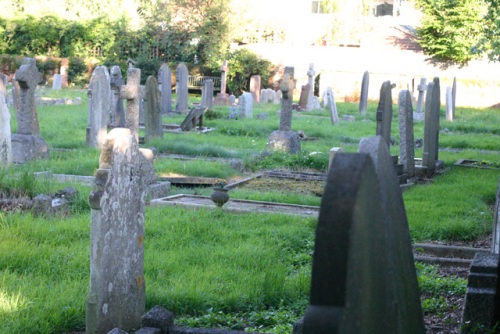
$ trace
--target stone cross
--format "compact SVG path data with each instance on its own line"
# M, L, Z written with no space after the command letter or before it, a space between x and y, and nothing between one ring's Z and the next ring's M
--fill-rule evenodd
M6 167L12 164L13 159L12 154L11 131L11 127L10 122L11 118L10 114L5 98L4 90L3 81L0 80L0 167Z
M214 83L212 79L208 79L204 81L204 83L202 93L202 99L201 104L209 109L213 109L213 101L214 101L213 97L214 91Z
M117 127L125 127L125 114L122 97L120 96L121 92L121 88L123 85L123 80L121 70L119 66L115 65L111 67L110 74L111 74L110 81L111 87L113 91L113 97L112 104L113 106L112 111L114 114L114 125Z
M414 140L413 119L413 112L411 94L408 90L402 90L399 94L398 104L399 106L398 112L399 128L399 135L400 139L399 144L400 150L399 161L403 166L403 170L406 175L411 178L415 175L414 150L415 144Z
M261 76L259 75L252 75L250 78L250 93L252 94L254 103L259 103L260 99L261 83Z
M327 87L326 92L326 98L327 100L330 113L331 121L333 125L338 125L340 122L337 111L335 99L333 91L331 87Z
M139 110L140 88L140 84L141 70L137 68L133 68L129 67L127 70L127 84L121 87L121 98L127 100L127 106L125 118L125 124L126 128L130 129L132 134L133 134L138 142L139 132Z
M99 165L92 191L89 196L89 204L91 208L91 220L90 235L91 239L90 262L90 288L86 305L86 333L93 334L106 333L116 327L129 331L140 327L141 317L145 312L144 247L144 223L145 185L140 154L135 134L125 128L114 128L107 136L100 157Z
M308 111L316 109L315 108L314 97L315 81L314 83L315 75L314 65L312 62L309 66L309 69L307 73L308 78L309 90L307 98L306 109Z
M146 83L146 93L144 98L145 102L145 143L150 142L153 138L158 138L162 139L163 135L162 116L160 110L160 100L157 79L153 76L148 76Z
M38 118L36 112L35 98L34 96L36 88L42 77L36 66L36 60L32 58L24 58L22 64L15 74L15 79L19 84L20 89L19 96L19 107L17 123L18 123L18 129L16 133L30 135L38 135L40 134L38 122Z
M226 92L226 88L227 82L226 84L227 78L227 74L229 70L228 66L227 65L227 60L224 60L222 65L220 69L221 71L221 87L220 91L221 93L225 93Z
M171 70L167 63L163 63L160 68L158 74L158 80L160 85L161 97L160 109L162 114L172 113L172 75Z
M106 66L97 66L94 70L91 77L87 94L89 98L88 113L88 123L86 135L86 146L88 147L101 148L104 143L107 132L107 127L109 119L109 113L111 109L111 93L110 78L108 70Z
M176 69L176 94L177 96L176 109L175 109L177 113L181 113L189 111L188 104L188 69L184 63L180 63Z
M439 93L434 81L428 84L427 87L425 108L424 131L423 145L422 162L422 166L425 170L426 177L432 176L435 172L438 153L439 122L439 113L440 105L438 93Z
M376 134L382 136L387 144L388 149L390 147L391 133L391 125L393 112L392 105L392 91L393 85L391 85L390 81L386 81L381 86L379 103L377 108L376 117L377 125Z
M417 87L418 92L418 96L416 110L417 113L421 113L425 96L427 84L427 79L425 78L421 78L420 83Z
M368 97L369 81L369 72L365 71L363 75L361 87L359 110L360 115L361 114L366 114L367 110Z
M286 67L284 77L280 85L280 90L282 94L282 104L281 108L280 117L279 130L284 131L291 131L292 115L293 89L294 87L293 78L293 74L294 68Z

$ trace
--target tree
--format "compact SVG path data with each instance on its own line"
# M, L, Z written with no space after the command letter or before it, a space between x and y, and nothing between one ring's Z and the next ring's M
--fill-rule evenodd
M487 7L487 12L485 16L483 25L484 29L484 33L479 43L479 47L480 51L488 55L489 59L493 61L500 61L500 0L485 0Z

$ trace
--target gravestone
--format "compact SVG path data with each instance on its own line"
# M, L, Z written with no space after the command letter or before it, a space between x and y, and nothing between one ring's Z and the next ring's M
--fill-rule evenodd
M172 75L171 70L167 63L163 63L160 68L158 74L158 81L160 85L161 99L160 110L162 114L172 113Z
M137 142L139 135L138 131L139 129L139 110L140 88L140 84L141 70L137 68L129 67L127 70L127 84L121 87L121 98L127 100L127 104L125 118L125 127L131 130L131 132L135 137Z
M427 87L425 107L424 134L423 142L422 165L422 173L429 177L435 174L438 151L439 121L439 113L440 105L438 96L439 92L435 85L435 81L428 83Z
M89 196L89 203L91 210L90 290L87 298L86 311L86 333L92 334L105 333L116 327L126 330L140 328L141 317L145 312L144 247L144 223L145 185L142 162L135 134L129 129L117 128L110 131L103 146L92 192Z
M114 120L113 125L116 127L125 127L125 113L123 103L121 96L121 88L124 82L123 83L122 73L120 67L116 65L111 67L110 74L110 83L112 91L112 113L114 113Z
M202 93L202 99L201 104L209 109L213 109L213 105L214 83L212 79L209 79L204 81L204 83Z
M253 118L253 97L252 93L244 92L238 99L239 118Z
M306 111L307 109L308 99L311 88L312 87L308 84L304 85L302 85L301 90L301 92L299 100L299 110L302 111Z
M178 113L185 113L189 111L188 104L188 68L184 63L180 63L176 69L176 92L177 98L175 111Z
M326 95L326 99L330 114L332 124L337 126L340 122L337 111L336 104L333 91L331 87L327 87L325 94Z
M163 133L162 118L160 110L160 100L157 79L153 76L148 76L146 83L145 106L145 143L149 142L153 139L158 138L163 139Z
M62 85L63 88L67 88L68 86L68 74L69 62L69 58L63 58L61 61L60 70Z
M330 169L332 164L333 160L335 157L337 153L344 152L344 149L340 147L333 147L329 152L329 160L328 169Z
M416 108L416 112L418 113L422 113L423 111L423 105L427 88L427 79L425 78L421 78L420 83L417 87L418 92L418 96Z
M86 147L102 148L107 134L107 129L109 118L109 112L111 109L111 93L110 78L108 70L106 66L97 66L94 70L91 77L87 93L89 99L88 110L88 123L86 131Z
M281 102L282 97L282 93L281 90L277 90L279 91L275 91L275 93L273 103L276 104L280 104Z
M266 103L274 103L276 92L272 89L271 88L267 88L266 91L267 99Z
M307 98L306 106L305 110L310 111L316 109L316 105L314 99L315 81L314 83L315 75L314 64L310 63L308 72L307 73L308 78L309 92Z
M453 101L452 90L452 89L449 85L446 90L446 120L449 121L453 121L454 119Z
M415 175L414 150L415 144L414 140L413 119L413 112L411 94L408 90L402 90L399 94L398 104L399 106L398 112L399 128L400 140L399 144L400 150L399 161L403 166L403 172L410 178Z
M456 91L457 87L456 82L456 77L454 77L452 87L452 112L453 118L455 118L456 106Z
M227 65L227 60L224 60L222 65L220 69L221 71L221 86L220 91L216 96L214 103L217 105L226 105L230 104L229 99L229 94L226 93L227 75L229 69Z
M236 102L236 98L234 95L230 95L229 98L229 105L230 105L229 109L230 115L229 114L229 119L237 119L238 117L238 105Z
M382 136L387 145L388 149L390 147L391 133L391 125L393 112L392 105L392 90L393 86L391 85L390 81L385 81L381 86L379 103L377 108L376 115L377 126L376 129L376 134Z
M497 189L495 206L494 209L494 216L492 240L492 253L496 254L500 254L500 181L499 181Z
M203 116L207 109L207 107L203 106L198 106L191 109L188 114L183 121L180 126L181 131L189 131L194 128L196 127L196 123L199 123L199 128L202 129L203 127Z
M261 76L259 75L252 75L250 78L250 92L252 95L254 104L255 103L259 103L260 99L261 81Z
M144 85L140 85L139 88L139 125L144 125L145 121L144 104L144 100L146 93L146 89Z
M364 139L360 144L360 154L338 153L332 163L322 199L316 234L311 283L310 302L305 314L303 326L303 334L318 333L368 333L372 334L401 333L425 333L419 293L407 220L402 196L389 152L384 140L380 136Z
M359 108L359 113L362 114L366 114L367 110L368 97L369 89L369 72L365 71L363 75L361 87L360 99Z
M15 89L14 105L16 106L16 113L18 129L16 134L12 134L11 139L13 162L21 164L34 159L48 158L49 152L47 143L40 137L40 133L35 103L35 90L38 84L41 80L41 76L36 67L36 60L32 58L24 58L22 64L15 74L15 82L13 86Z
M5 96L4 89L0 88L0 168L6 167L12 164L13 159L12 154L12 145L11 141L12 137L10 121L11 119L10 113L6 101ZM6 88L3 85L3 81L0 81L0 87Z
M60 90L62 87L62 78L61 74L54 74L52 86L53 91L54 90Z

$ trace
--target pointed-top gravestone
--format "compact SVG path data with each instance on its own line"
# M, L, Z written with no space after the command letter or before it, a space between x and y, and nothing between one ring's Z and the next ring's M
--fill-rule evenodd
M379 103L377 108L376 117L377 125L376 134L382 136L387 145L388 149L390 147L391 133L391 125L393 112L392 105L392 90L393 86L391 85L390 81L386 81L381 86Z
M94 70L91 77L88 90L89 103L88 108L88 124L86 136L86 147L102 148L107 134L107 129L109 118L109 113L111 109L111 93L110 78L108 70L106 66L97 66Z
M113 91L112 107L112 111L114 114L114 126L119 127L125 127L125 114L122 97L120 96L121 92L121 88L124 84L120 67L116 65L111 67L110 74L110 81L111 87Z
M315 108L314 96L315 84L314 80L315 78L315 74L314 65L312 62L309 66L309 69L307 73L308 79L308 83L310 88L308 94L307 98L306 107L305 109L308 111L314 110Z
M161 87L160 90L161 94L161 98L160 109L162 114L172 113L172 75L171 70L167 63L163 63L160 68L158 74L158 81Z
M160 110L160 101L158 86L158 82L154 76L148 76L146 82L145 107L145 142L148 142L155 138L163 138L163 133L162 118Z
M359 110L360 115L361 114L366 114L367 110L368 97L369 81L369 72L365 71L363 75L361 87Z
M6 167L12 164L12 159L11 129L10 122L11 118L9 110L5 99L5 95L0 88L0 167ZM0 82L0 86L3 86L3 82Z
M89 197L89 204L91 208L90 290L87 298L86 313L86 333L91 334L106 333L116 327L129 331L141 327L141 317L145 312L144 247L144 223L145 185L140 154L135 135L127 128L114 128L107 136L101 155L93 189Z
M331 87L327 87L325 94L326 94L326 98L328 106L330 113L331 121L333 125L338 125L340 122L337 111L335 99L333 91Z
M121 87L121 98L127 100L127 106L125 118L125 124L126 128L130 129L132 133L136 138L137 142L138 140L139 132L138 134L139 126L139 99L141 98L140 93L140 84L141 70L137 68L133 68L129 67L127 70L127 84Z
M15 79L19 84L20 88L19 97L19 109L17 122L18 124L17 134L35 135L39 135L38 118L35 109L35 98L34 96L36 87L41 80L41 75L36 66L36 60L32 58L24 58L22 64L15 74Z
M189 111L188 104L188 68L184 63L180 63L176 69L176 92L177 98L175 111L178 113L184 113Z
M413 177L415 174L414 151L415 144L414 140L413 119L413 110L412 106L411 95L408 90L402 90L399 94L398 105L399 103L399 111L398 115L400 139L399 145L400 149L399 161L403 166L403 172L409 177Z

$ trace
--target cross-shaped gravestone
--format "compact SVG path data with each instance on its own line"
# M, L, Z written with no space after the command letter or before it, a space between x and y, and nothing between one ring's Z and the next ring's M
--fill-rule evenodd
M125 127L125 113L122 100L120 96L121 90L122 85L123 87L123 80L121 70L119 66L116 65L111 67L110 75L111 74L110 82L112 90L114 91L113 102L114 110L113 108L114 116L114 125L118 127Z
M127 73L127 84L121 87L121 98L126 99L127 101L127 106L125 118L125 126L130 129L132 133L138 141L139 117L139 110L140 88L140 82L141 70L137 68L128 68Z
M18 134L39 135L38 121L35 109L35 100L34 96L36 87L41 80L41 75L36 66L36 60L32 58L24 58L22 64L15 74L15 80L19 83L20 89L19 99L18 126Z
M225 93L226 91L226 86L227 74L229 70L228 66L227 65L227 60L224 60L222 65L220 69L221 71L221 93Z
M309 69L307 73L308 78L309 90L307 98L306 109L307 110L309 111L314 109L314 90L315 86L314 79L315 74L314 65L312 62L309 66Z
M280 85L280 89L282 93L282 105L280 115L280 119L279 130L284 131L291 131L292 113L293 89L293 67L291 71L285 71L284 79L282 81Z

